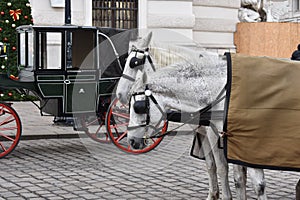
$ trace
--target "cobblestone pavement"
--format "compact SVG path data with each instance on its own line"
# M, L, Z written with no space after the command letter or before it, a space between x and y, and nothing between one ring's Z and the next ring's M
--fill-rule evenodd
M130 155L119 150L112 144L103 144L97 143L86 137L77 138L59 139L22 140L14 151L8 156L0 160L0 199L123 199L198 199L202 200L206 198L208 190L207 174L205 168L205 162L191 157L189 152L193 136L179 133L175 136L169 136L164 139L157 149L142 155ZM295 187L300 175L296 172L274 171L266 170L267 191L269 199L278 199L282 200L295 199ZM43 121L40 125L24 128L24 132L38 128L38 132L57 132L64 131L72 133L71 127L56 127ZM247 191L249 199L255 199L255 195L251 186L250 180L248 180ZM230 164L230 178L233 195L235 195L232 172L232 168ZM21 118L27 115L20 113L21 121L30 120ZM34 132L23 134L33 134Z

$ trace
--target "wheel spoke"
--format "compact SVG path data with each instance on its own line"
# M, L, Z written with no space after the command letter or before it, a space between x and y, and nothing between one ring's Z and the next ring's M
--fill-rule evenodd
M123 119L128 119L129 121L130 117L128 114L121 113L113 112L112 113L112 114L117 116L120 117L125 118Z
M16 127L10 127L0 128L0 131L13 130L14 130L18 129L17 125Z
M1 136L9 140L14 142L15 140L15 139L6 135L2 133L0 133L0 137Z
M88 127L92 125L94 125L95 122L99 123L98 122L98 118L88 123L86 123L86 127ZM101 123L100 127L102 125Z
M120 127L124 127L122 126L127 127L129 123L127 121L126 123L120 124L111 125L112 128L115 129Z
M128 131L126 131L122 134L120 134L122 135L118 137L116 141L119 142L126 137Z
M0 126L10 123L14 121L15 121L15 119L13 115L10 115L10 116L3 120L0 124Z
M7 150L2 143L3 142L0 142L1 150L2 148L3 152L7 151Z

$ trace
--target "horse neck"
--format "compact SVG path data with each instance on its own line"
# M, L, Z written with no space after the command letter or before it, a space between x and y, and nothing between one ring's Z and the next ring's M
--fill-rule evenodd
M154 96L156 96L165 108L170 108L187 112L194 112L200 110L215 100L225 85L227 76L226 69L226 62L219 64L224 66L216 66L209 68L197 66L196 65L182 66L177 65L170 68L164 68L148 75L148 84ZM203 74L199 74L199 71L194 72L194 70L203 70ZM218 74L217 70L221 70Z

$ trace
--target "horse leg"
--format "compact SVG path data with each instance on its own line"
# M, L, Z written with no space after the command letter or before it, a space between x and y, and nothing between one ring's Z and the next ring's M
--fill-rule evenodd
M300 200L300 178L296 186L296 200Z
M251 168L249 166L248 170L250 179L251 179L253 186L254 189L257 195L258 199L259 200L266 200L267 198L267 196L265 192L266 183L264 177L264 173L263 169Z
M237 199L243 200L247 199L246 194L246 190L247 172L247 168L243 166L239 165L233 165L234 180L235 184L236 191L237 195Z
M201 143L201 147L203 151L204 157L205 155L205 160L208 174L209 186L209 193L207 199L208 200L215 200L219 199L219 192L218 181L217 177L215 160L214 160L210 144L206 137L206 128L203 127L199 127L196 134L199 134L200 139Z
M217 169L217 173L219 176L221 184L222 192L222 199L225 200L231 200L232 198L232 196L229 184L228 175L228 164L224 154L223 150L219 149L218 146L218 137L211 128L210 128L207 134L210 144L212 148L213 155L216 163ZM217 126L220 127L222 126Z

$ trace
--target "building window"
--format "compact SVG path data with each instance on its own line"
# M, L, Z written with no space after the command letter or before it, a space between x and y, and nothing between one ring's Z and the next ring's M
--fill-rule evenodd
M102 27L107 27L127 29L137 28L138 10L138 0L92 0L93 4L93 26Z

